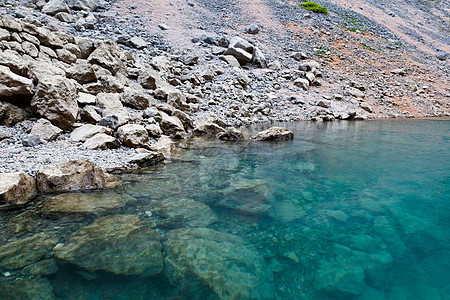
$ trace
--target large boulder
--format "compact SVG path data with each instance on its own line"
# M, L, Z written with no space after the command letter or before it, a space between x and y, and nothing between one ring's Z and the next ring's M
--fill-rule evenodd
M153 90L167 86L169 85L161 78L157 72L149 68L144 68L146 69L141 70L137 80L140 85L144 88Z
M150 146L150 149L157 152L162 153L166 159L170 158L173 154L175 151L176 147L174 142L170 137L163 135L158 139L158 141Z
M116 74L119 70L124 69L124 65L120 58L120 51L117 45L113 42L105 41L100 44L90 55L87 61L92 64L96 64L108 70L113 74Z
M39 119L34 125L31 130L31 134L37 134L42 140L51 141L55 139L62 133L61 129L51 124L51 122L45 119Z
M183 125L179 118L174 116L170 116L164 112L160 112L161 118L160 126L162 130L165 135L169 135L176 134L181 132L185 132L185 130Z
M149 105L149 96L145 94L142 88L143 87L138 86L126 87L121 95L121 99L122 103L133 108L137 109L142 110L146 109Z
M155 275L161 272L163 268L163 261L162 248L159 233L148 226L141 223L138 216L131 215L113 215L100 218L69 236L64 245L55 248L55 258L74 264L91 272L102 270L116 274L147 276Z
M289 140L293 139L293 132L281 127L272 127L268 129L260 132L254 136L250 137L254 140L257 141L261 141L282 140Z
M109 135L102 133L97 133L97 134L89 138L84 142L82 146L85 148L93 150L99 150L114 149L119 147L120 145L116 138L113 137Z
M57 192L79 191L103 188L105 184L105 176L101 168L89 161L81 159L79 160L66 162L53 166L47 166L39 170L36 176L38 189L42 192L48 193Z
M122 126L118 128L117 133L119 139L123 144L127 146L136 148L143 147L147 147L149 139L147 131L143 126L135 124L128 124Z
M227 131L222 127L217 124L212 120L199 120L194 123L195 127L194 128L193 133L197 135L215 135L219 133L223 133Z
M105 192L91 193L65 193L57 195L51 198L49 202L44 205L40 211L44 216L57 217L69 215L96 215L107 212L109 210L115 209L123 207L128 203L135 201L135 199L130 196L122 195L110 190L106 190Z
M263 258L253 246L239 237L205 228L184 228L171 231L167 234L167 241L163 244L166 253L164 273L172 284L176 285L187 298L191 297L207 299L211 298L224 299L274 299L273 276Z
M4 66L0 65L0 97L8 97L20 95L26 95L31 96L33 91L33 84L32 80L18 75L12 72L9 67Z
M0 268L10 270L27 266L40 260L45 257L56 244L58 241L54 235L50 233L39 233L32 236L8 243L0 247Z
M28 63L26 71L26 76L27 76L35 81L39 83L42 79L45 79L54 76L58 75L63 77L66 76L66 72L62 69L55 65L48 62L43 61L39 60L33 60Z
M219 198L216 204L219 205L248 214L268 214L272 207L270 201L272 196L266 180L254 179L256 180L243 180L232 183L231 185L222 191L223 197Z
M140 165L138 166L142 167L147 167L158 164L164 161L164 156L162 153L149 151L150 152L139 153L127 160L128 163Z
M37 192L36 187L36 183L35 179L31 176L24 173L20 173L0 173L0 207L5 206L21 205L26 203L30 200L36 196Z
M70 9L65 0L49 0L42 8L42 12L49 15L55 15L60 12L63 12L70 13Z
M78 114L77 91L77 87L74 82L66 78L59 76L53 76L40 79L36 92L31 101L31 106L34 112L47 119L55 125L64 130L70 129L73 125Z
M85 62L78 63L74 65L66 70L67 76L67 77L71 78L75 80L81 84L98 81L97 80L97 78L94 67L84 61Z

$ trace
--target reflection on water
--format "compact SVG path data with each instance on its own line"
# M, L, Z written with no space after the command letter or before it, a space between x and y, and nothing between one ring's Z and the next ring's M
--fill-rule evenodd
M448 229L450 225L450 120L388 120L384 121L316 123L303 122L284 125L294 131L294 141L269 143L244 141L232 143L206 139L189 141L172 162L133 174L123 175L124 184L115 190L80 195L69 194L40 199L36 204L22 210L0 213L0 299L9 299L146 299L446 299L450 293L450 233ZM248 129L248 135L261 128ZM88 205L91 198L99 205Z

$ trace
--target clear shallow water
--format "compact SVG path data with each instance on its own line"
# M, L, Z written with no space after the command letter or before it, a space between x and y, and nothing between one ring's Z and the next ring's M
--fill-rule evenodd
M118 214L137 215L141 222L160 233L165 263L163 272L151 277L115 275L105 271L88 272L78 263L65 265L59 258L57 274L40 276L48 279L57 298L66 299L205 299L225 298L308 299L450 299L450 230L450 120L388 120L383 121L316 123L303 122L283 125L294 131L294 141L269 143L241 142L229 143L213 140L197 140L187 143L171 163L124 176L124 184L113 192L127 201L126 205L82 215L64 214L43 215L41 205L35 206L32 222L39 225L25 230L11 230L18 214L26 211L2 214L1 230L5 233L1 245L42 231L51 232L61 244L68 243L66 237L101 216ZM4 271L20 278L18 270L0 269ZM120 256L110 253L104 264ZM190 227L198 229L183 231L177 236L172 233ZM265 127L248 130L247 135ZM92 246L92 252L102 251ZM51 258L51 251L44 258ZM133 248L129 252L133 258Z

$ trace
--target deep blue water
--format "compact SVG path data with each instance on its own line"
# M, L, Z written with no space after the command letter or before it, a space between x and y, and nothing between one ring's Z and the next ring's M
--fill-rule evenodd
M91 281L79 275L80 268L61 263L57 273L47 276L57 297L64 299L216 299L219 294L213 285L245 289L236 282L227 282L239 278L239 272L255 273L256 286L271 286L258 294L248 294L256 298L279 299L449 299L450 287L450 131L450 120L378 120L361 122L291 123L282 125L294 131L294 140L279 142L224 142L216 140L198 139L185 143L171 162L122 177L125 183L114 192L135 198L135 203L105 214L135 214L161 233L163 242L171 239L170 231L188 226L203 227L203 210L190 209L181 211L178 219L162 214L159 209L162 202L176 203L183 199L208 205L217 220L206 226L214 231L240 237L249 251L243 259L259 261L256 270L242 263L236 269L209 271L219 274L220 280L209 285L201 267L183 275L183 280L173 280L166 270L152 277L112 275L101 271ZM68 234L82 224L93 222L91 218L72 224L66 220L51 221L47 228L59 224L58 235ZM207 266L214 265L214 260L228 260L221 255L227 244L217 238L218 252L210 248L198 250L214 257ZM269 126L262 126L244 131L247 136Z

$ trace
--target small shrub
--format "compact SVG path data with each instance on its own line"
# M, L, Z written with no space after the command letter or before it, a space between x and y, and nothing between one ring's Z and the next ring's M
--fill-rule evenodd
M318 13L328 14L328 9L319 5L314 2L310 1L306 1L303 3L302 3L297 4L301 6L305 9L313 12Z

